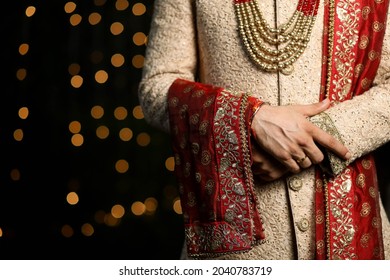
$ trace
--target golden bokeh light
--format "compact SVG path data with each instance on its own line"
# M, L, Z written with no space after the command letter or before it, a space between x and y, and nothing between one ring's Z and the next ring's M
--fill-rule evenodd
M119 136L121 140L127 142L125 141L130 141L132 139L133 135L133 133L131 129L129 128L122 128L119 133Z
M138 106L135 106L132 112L133 113L133 117L136 119L143 119L144 117L143 111L141 106L140 105L136 105Z
M138 145L144 147L148 146L150 144L151 140L151 139L148 133L143 133L145 132L141 133L137 136L137 140L136 140Z
M127 116L128 113L126 108L122 106L118 106L120 107L115 108L114 113L114 117L118 120L124 120Z
M28 6L26 9L25 13L27 17L31 17L35 14L36 10L37 9L33 6Z
M120 219L118 219L111 215L111 213L109 213L105 215L104 222L107 226L111 226L111 227L119 225L120 221Z
M106 2L106 0L94 0L94 4L97 6L103 6Z
M21 177L21 174L19 170L17 169L12 169L10 173L11 180L15 181L19 181Z
M139 201L135 201L131 206L131 211L134 215L139 216L143 215L145 213L146 209L146 208L145 204Z
M158 202L154 197L150 197L146 199L144 203L145 207L145 210L150 213L154 213L156 210L158 206Z
M80 134L74 134L71 138L71 142L74 146L78 147L83 145L84 141L84 137Z
M96 136L100 139L106 139L109 135L110 132L108 127L104 125L99 126L96 130Z
M129 168L129 164L126 160L122 159L118 160L115 164L115 168L118 173L125 173L127 172Z
M140 46L146 44L147 36L142 32L138 32L133 35L133 43L138 46Z
M143 67L144 63L144 56L142 55L135 55L132 59L132 64L135 68L139 69Z
M17 70L16 75L16 76L19 81L22 81L26 78L27 74L27 70L25 68L21 68Z
M118 35L122 33L124 29L124 28L123 24L119 22L115 22L111 24L110 28L110 32L114 35Z
M68 73L73 76L78 75L80 71L81 68L79 64L77 63L73 63L69 65L68 68Z
M71 80L71 85L75 88L80 88L82 86L83 82L83 78L79 75L76 75L72 77Z
M181 204L181 202L179 198L176 198L174 201L173 205L173 209L175 212L175 213L180 215L183 214Z
M74 12L77 6L76 5L74 2L67 2L64 7L65 12L69 14Z
M166 159L165 164L166 169L170 171L174 171L175 166L175 162L174 157L170 157Z
M116 218L118 219L123 217L125 213L125 209L122 205L118 204L114 205L111 209L111 215Z
M133 14L137 16L139 16L143 15L146 11L146 6L142 3L137 3L133 5L132 10Z
M88 18L88 22L92 25L96 25L101 21L102 17L99 13L95 12L94 12L90 14Z
M101 84L105 83L108 79L108 74L107 72L103 70L100 70L96 72L95 77L96 82L100 83Z
M0 228L0 239L3 235L3 231L1 227Z
M79 197L76 192L69 192L66 197L66 201L71 205L76 205L79 201Z
M74 26L76 26L80 24L82 20L82 19L81 15L77 14L73 14L70 18L69 20L71 25Z
M19 118L23 119L27 119L27 118L29 114L29 109L26 107L21 107L18 112L18 114Z
M111 58L111 64L115 67L120 67L124 64L125 60L124 56L122 54L116 53L118 54L114 54Z
M122 11L128 8L129 4L128 0L117 0L115 4L115 6L118 11Z
M30 44L24 43L20 45L19 48L19 54L22 55L26 55L28 53L29 49L29 45Z
M13 134L14 139L17 141L22 141L24 136L23 130L21 129L16 129Z
M74 134L79 133L81 130L81 123L78 121L74 121L70 122L70 123L68 127L70 132Z
M99 119L103 117L104 113L104 109L103 107L99 105L96 105L91 108L91 116L95 119Z
M73 236L74 235L74 231L72 227L71 226L66 224L67 225L63 225L61 229L61 233L64 237L69 238Z
M94 233L94 228L90 223L86 223L82 225L81 229L81 233L85 236L89 237L93 235Z

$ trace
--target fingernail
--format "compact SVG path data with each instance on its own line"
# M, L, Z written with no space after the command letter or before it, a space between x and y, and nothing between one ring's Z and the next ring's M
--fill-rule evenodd
M347 152L345 155L345 157L347 160L351 158L351 156L352 156L350 152Z

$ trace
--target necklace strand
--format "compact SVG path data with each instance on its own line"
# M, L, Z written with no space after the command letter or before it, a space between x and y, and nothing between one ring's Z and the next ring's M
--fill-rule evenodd
M293 70L293 64L302 54L307 47L316 18L320 0L299 0L297 7L291 18L279 28L271 28L264 18L263 14L260 10L256 0L234 0L235 4L235 9L238 22L240 35L246 50L252 60L263 70L269 72L273 72L280 71L285 74L291 74Z

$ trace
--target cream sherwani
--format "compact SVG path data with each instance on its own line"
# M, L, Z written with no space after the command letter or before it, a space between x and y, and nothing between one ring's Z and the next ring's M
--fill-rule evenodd
M322 61L323 1L321 0L317 18L306 50L294 65L294 72L290 75L262 72L250 60L243 49L237 29L233 0L156 0L154 14L150 32L143 75L139 90L139 98L147 121L152 125L168 132L167 92L173 81L178 78L210 84L225 88L257 94L261 99L274 105L307 104L318 102L319 98ZM314 168L309 168L299 174L264 185L257 185L256 190L260 203L260 211L263 220L267 242L257 246L249 252L223 256L227 259L313 259L315 251L314 237L315 231L314 202L315 183L314 176ZM375 149L388 142L390 137L390 39L386 34L380 68L372 89L350 101L340 103L327 111L344 143L353 155L351 161ZM272 27L276 19L278 25L285 23L293 13L296 7L297 0L262 0L257 2L266 19ZM381 204L383 232L386 258L390 258L390 223ZM277 14L273 13L277 4Z

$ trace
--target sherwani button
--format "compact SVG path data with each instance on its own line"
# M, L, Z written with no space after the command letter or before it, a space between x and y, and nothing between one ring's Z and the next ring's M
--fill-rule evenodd
M289 180L289 186L292 190L297 191L299 191L302 187L303 185L302 180L296 177L294 177Z
M309 228L309 223L308 219L304 218L300 220L297 224L298 229L303 232L307 231Z

